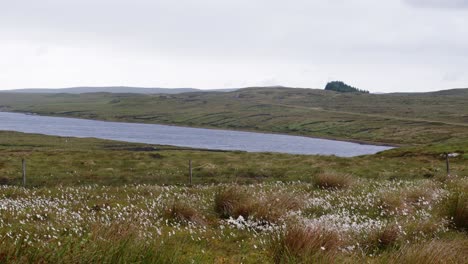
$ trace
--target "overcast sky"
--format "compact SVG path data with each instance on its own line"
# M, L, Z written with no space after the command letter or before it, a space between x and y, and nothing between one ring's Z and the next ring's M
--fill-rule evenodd
M468 0L221 0L0 0L0 89L23 88L54 88L76 86L101 86L122 85L129 86L218 88L279 85L296 87L323 88L328 80L341 80L359 88L377 92L404 91L424 91L468 87Z

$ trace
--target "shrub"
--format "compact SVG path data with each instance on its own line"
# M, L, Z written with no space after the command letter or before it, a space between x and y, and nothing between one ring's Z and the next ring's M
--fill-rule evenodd
M314 178L314 182L317 187L325 189L342 189L350 187L353 183L353 179L351 175L345 174L340 174L332 172L327 172L329 173L322 173L318 175Z

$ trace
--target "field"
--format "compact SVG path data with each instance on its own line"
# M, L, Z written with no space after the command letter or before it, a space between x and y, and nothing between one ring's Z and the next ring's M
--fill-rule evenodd
M363 178L383 180L401 179L408 180L437 177L446 174L444 152L461 154L451 159L451 173L466 176L468 172L468 142L461 141L450 144L434 144L427 146L416 146L394 149L373 155L345 158L330 156L295 155L272 153L223 152L217 151L187 149L168 146L158 146L93 139L68 138L0 131L0 181L5 184L19 185L21 181L21 159L26 159L28 169L28 185L32 187L40 187L61 185L68 186L79 186L85 184L113 185L117 186L125 184L188 184L188 161L192 159L193 165L194 184L238 183L242 184L283 181L297 181L310 182L312 177L324 172L334 172L353 175Z
M450 90L433 93L372 95L360 94L341 94L316 90L272 88L251 88L229 93L191 93L175 95L97 94L0 94L0 109L19 112L33 112L48 115L134 122L159 123L295 134L397 145L402 147L371 155L348 158L329 156L206 150L121 142L88 138L59 137L0 131L0 263L341 263L466 263L468 253L468 89ZM22 158L27 162L27 187L22 187ZM193 183L189 184L189 159L193 165ZM450 153L450 176L446 170L446 153Z
M101 93L76 95L68 94L16 94L2 93L0 97L0 109L23 112L34 112L39 114L119 121L183 125L188 126L261 131L358 141L399 145L416 145L438 142L449 142L453 139L468 139L468 89L459 89L428 93L400 94L344 94L314 89L264 88L249 88L231 92L186 93L175 95L146 95Z
M316 183L270 183L241 186L236 184L200 185L192 187L145 185L135 185L116 187L88 186L84 187L60 187L29 189L5 186L0 189L1 210L0 233L2 237L0 261L9 263L42 262L75 263L290 263L304 262L395 263L463 263L468 253L468 237L462 230L467 227L466 194L468 183L465 178L452 180L374 181L355 179L351 187L346 184L333 188Z
M467 143L444 144L396 149L369 156L350 158L262 153L218 152L90 139L66 138L0 131L0 176L4 186L0 188L0 237L0 262L16 263L33 262L88 263L286 263L310 262L387 263L397 262L408 263L463 263L468 253L467 221L468 147ZM460 153L451 159L452 176L447 178L443 152ZM27 159L27 188L21 188L21 158ZM194 162L194 186L188 185L188 159Z

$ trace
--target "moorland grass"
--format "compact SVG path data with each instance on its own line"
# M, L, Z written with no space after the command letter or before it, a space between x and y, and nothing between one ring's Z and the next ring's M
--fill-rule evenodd
M414 145L441 142L447 143L454 139L468 140L467 111L468 89L459 89L428 93L384 94L367 94L339 93L314 89L273 88L249 88L227 93L211 92L170 95L150 95L128 94L94 93L76 95L68 94L24 94L2 93L0 97L0 109L7 111L32 112L44 115L74 117L115 121L180 125L187 126L259 131L329 138L401 145Z
M36 262L111 263L126 263L133 262L152 263L221 262L268 263L349 262L387 263L398 260L408 263L421 263L434 256L431 247L455 245L436 258L439 262L458 263L466 253L465 245L468 240L466 232L452 227L453 222L449 216L442 214L449 205L445 202L457 192L451 187L466 184L467 178L452 179L450 184L438 182L431 179L416 179L412 181L360 179L359 184L343 190L316 188L313 183L293 182L258 183L240 186L235 183L218 185L166 186L153 185L99 186L25 188L10 186L0 186L0 202L2 213L0 217L0 234L3 240L0 246L0 257L2 261L12 263ZM408 213L397 211L391 215L376 213L381 211L379 194L384 193L403 194L421 186L433 191L434 197L424 203L408 203ZM241 201L251 205L264 205L250 207L246 218L233 214L228 218L218 212L219 194L231 190L223 199L225 206L227 201ZM260 217L259 210L269 205L268 200L276 211L277 216L270 218ZM319 216L306 214L308 208L317 208L324 212ZM239 191L247 196L238 197ZM293 196L298 200L290 202Z
M468 185L466 182L460 186L455 187L453 193L448 198L446 204L446 212L454 228L463 231L468 232Z
M325 172L319 174L315 176L314 181L315 185L320 188L327 189L343 189L348 188L352 185L354 180L352 176L348 174L341 174L334 172Z
M17 263L276 263L426 263L434 258L434 263L463 263L466 259L467 234L464 225L466 218L467 157L463 154L451 159L452 175L442 177L445 161L442 155L447 150L466 154L466 144L420 146L392 150L374 155L351 158L264 153L216 152L91 139L64 138L0 131L0 177L5 185L0 185L0 262ZM27 188L21 188L21 158L26 158L28 166ZM187 159L194 160L194 185L188 186ZM317 175L325 175L322 186L317 185ZM342 175L351 175L348 180L342 181Z
M58 137L2 131L0 135L0 183L10 185L21 185L21 159L27 159L27 186L33 187L62 185L64 186L97 184L118 186L125 184L188 184L188 159L193 161L193 184L239 183L243 184L278 181L294 181L313 182L317 180L316 176L332 180L344 180L343 187L358 178L387 179L410 179L433 178L444 182L445 159L442 154L448 150L468 153L468 145L463 142L448 147L440 148L435 145L426 147L429 149L411 147L395 149L372 155L349 158L326 156L293 155L274 153L220 152L163 146L129 143L105 140ZM450 159L452 175L465 176L468 171L468 156L460 155Z

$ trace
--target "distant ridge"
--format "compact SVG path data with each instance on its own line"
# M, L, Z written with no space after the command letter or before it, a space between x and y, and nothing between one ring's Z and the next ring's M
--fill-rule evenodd
M19 93L42 93L49 94L66 93L71 94L94 93L102 92L113 93L124 93L147 94L176 94L192 92L218 91L223 92L227 92L237 90L235 89L220 89L204 90L192 88L146 88L138 87L116 86L110 86L108 87L82 87L60 88L55 89L47 88L30 88L22 89L4 90L0 91L0 92Z

